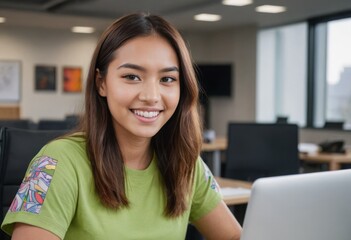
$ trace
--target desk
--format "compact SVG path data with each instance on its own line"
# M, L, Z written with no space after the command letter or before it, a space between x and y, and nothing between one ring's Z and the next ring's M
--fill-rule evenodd
M221 188L228 187L238 188L238 187L251 189L252 185L252 183L244 181L217 177L215 178L218 184ZM248 203L249 198L250 197L246 195L244 196L227 196L223 197L223 201L228 205L243 204Z
M329 170L338 170L341 168L341 164L346 163L351 163L351 152L347 152L349 153L342 154L324 153L320 153L306 154L300 153L300 160L313 163L325 163L329 164Z
M223 137L224 138L216 138L213 142L209 143L203 143L202 147L202 151L205 152L212 152L212 167L213 167L212 171L214 176L220 176L221 170L221 161L220 152L226 150L227 148L227 139Z

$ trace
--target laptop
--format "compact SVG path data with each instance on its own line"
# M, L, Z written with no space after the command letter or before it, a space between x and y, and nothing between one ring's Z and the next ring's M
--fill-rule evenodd
M241 240L351 240L351 170L339 170L335 171L302 174L274 177L263 178L259 179L254 182L243 225L243 229Z

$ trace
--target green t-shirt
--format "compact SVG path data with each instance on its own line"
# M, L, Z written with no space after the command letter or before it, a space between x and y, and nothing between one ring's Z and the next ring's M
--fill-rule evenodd
M54 233L62 239L70 239L74 240L81 239L89 240L130 239L184 239L188 223L196 220L208 213L217 206L221 198L217 184L207 167L199 157L197 161L195 173L193 192L189 201L189 208L182 216L172 219L165 217L163 213L166 201L163 192L160 175L156 163L157 159L154 158L146 170L138 170L126 169L126 193L130 203L130 207L117 210L107 208L102 205L95 191L91 166L86 153L84 138L75 137L56 140L44 146L32 161L22 183L2 224L2 229L9 234L13 231L14 222L20 222L40 227Z

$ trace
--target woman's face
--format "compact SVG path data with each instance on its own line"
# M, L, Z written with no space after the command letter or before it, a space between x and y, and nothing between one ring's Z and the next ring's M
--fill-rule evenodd
M113 61L109 64L107 74L99 90L100 95L106 97L109 109L112 115L114 124L118 138L122 137L133 138L150 138L154 136L170 118L176 110L180 96L180 84L179 63L176 53L168 42L157 34L144 37L138 37L130 40L116 50Z

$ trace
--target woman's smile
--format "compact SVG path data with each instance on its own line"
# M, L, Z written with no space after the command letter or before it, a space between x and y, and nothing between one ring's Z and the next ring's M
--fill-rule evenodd
M157 121L159 114L160 116L161 111L157 110L132 110L132 112L139 121L143 123L155 123L153 122Z

